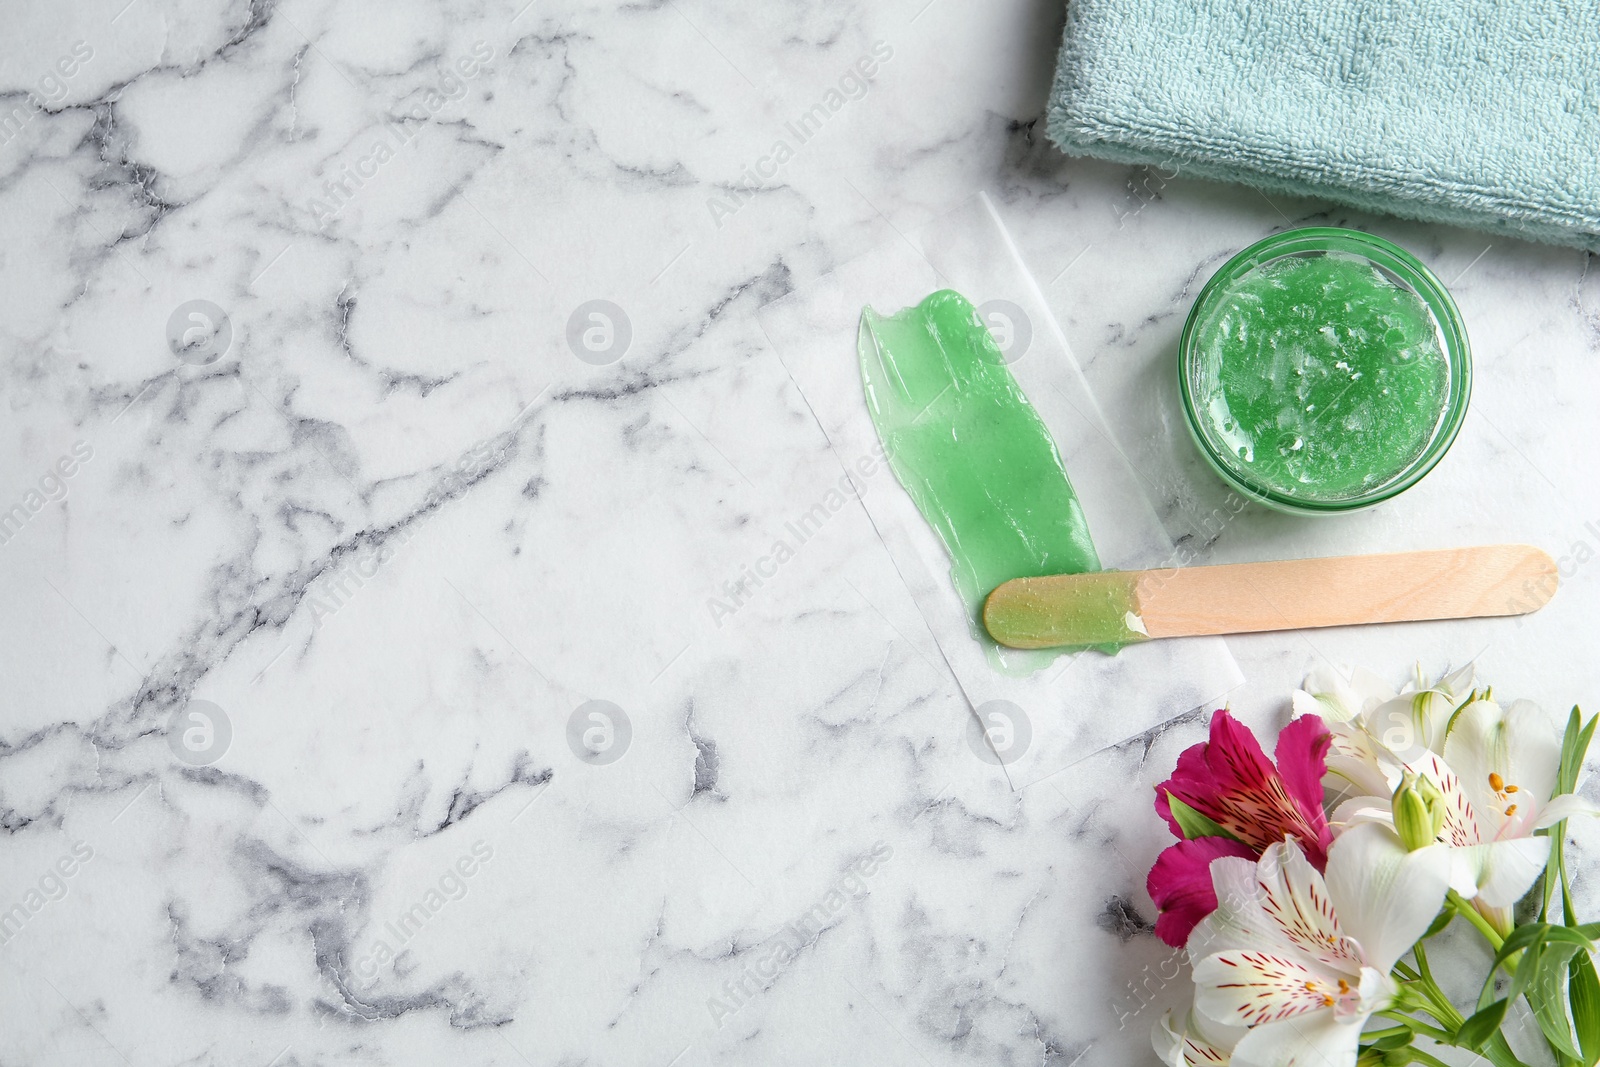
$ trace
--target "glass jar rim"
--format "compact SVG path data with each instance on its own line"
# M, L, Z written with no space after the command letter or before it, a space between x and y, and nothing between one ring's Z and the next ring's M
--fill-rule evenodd
M1334 514L1352 512L1379 504L1410 488L1428 474L1450 448L1463 424L1471 393L1471 353L1465 326L1452 296L1431 270L1413 255L1392 242L1362 231L1338 227L1303 227L1270 235L1235 254L1205 283L1190 310L1179 341L1178 376L1182 405L1191 436L1210 465L1228 484L1250 498L1281 511L1299 514ZM1206 312L1234 282L1265 263L1293 255L1317 252L1344 252L1358 255L1401 281L1425 303L1439 327L1450 374L1449 388L1438 423L1422 452L1397 475L1364 494L1337 500L1317 500L1294 496L1252 481L1208 442L1199 423L1189 373L1195 362L1198 324Z

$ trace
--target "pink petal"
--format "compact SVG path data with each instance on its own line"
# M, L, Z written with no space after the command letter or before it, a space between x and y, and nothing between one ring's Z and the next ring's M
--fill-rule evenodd
M1322 780L1326 772L1326 757L1333 740L1331 733L1321 718L1314 715L1305 715L1293 721L1281 731L1275 750L1275 761L1286 792L1315 836L1313 840L1302 839L1301 843L1312 862L1319 870L1325 868L1327 847L1332 841L1324 813Z
M1274 771L1253 735L1234 720L1228 710L1220 709L1211 716L1209 741L1191 746L1180 755L1172 777L1157 787L1156 810L1169 824L1175 836L1183 836L1171 812L1167 798L1169 793L1213 818L1216 806L1212 801L1229 790L1259 789Z
M1164 850L1152 867L1147 880L1147 890L1160 911L1154 930L1159 938L1173 947L1182 947L1196 925L1217 908L1217 899L1210 871L1211 860L1225 856L1235 856L1255 861L1256 855L1248 846L1228 838L1207 837L1179 842Z
M1302 843L1315 866L1322 870L1331 836L1322 810L1320 781L1325 769L1325 757L1331 738L1324 723L1316 716L1302 716L1284 730L1278 749L1288 762L1287 779L1267 758L1253 734L1237 722L1226 710L1219 710L1212 716L1209 741L1193 746L1180 755L1172 777L1157 787L1156 809L1177 836L1183 836L1170 810L1169 797L1177 797L1252 847L1256 853L1290 835Z

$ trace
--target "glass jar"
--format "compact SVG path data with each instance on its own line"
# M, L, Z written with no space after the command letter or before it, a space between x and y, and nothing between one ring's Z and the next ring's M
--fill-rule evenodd
M1205 284L1187 318L1179 345L1180 394L1190 432L1207 461L1232 488L1272 508L1296 514L1332 514L1359 510L1392 498L1424 477L1446 453L1462 424L1470 398L1471 362L1467 335L1455 303L1439 280L1416 258L1387 240L1349 229L1312 227L1275 234L1237 253Z

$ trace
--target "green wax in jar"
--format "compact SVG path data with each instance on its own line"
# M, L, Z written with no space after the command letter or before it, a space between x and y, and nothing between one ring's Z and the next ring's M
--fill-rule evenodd
M1450 392L1449 368L1437 324L1423 300L1363 259L1338 252L1273 259L1234 281L1197 329L1193 408L1202 432L1255 483L1296 498L1335 500L1358 496L1398 476L1423 452L1440 421Z
M1050 433L1005 364L1005 359L971 303L957 291L945 290L930 295L917 306L886 317L864 308L858 338L858 353L868 409L896 475L950 553L953 582L971 612L974 634L990 642L979 620L983 599L998 585L1013 578L1100 570L1099 560L1080 504Z

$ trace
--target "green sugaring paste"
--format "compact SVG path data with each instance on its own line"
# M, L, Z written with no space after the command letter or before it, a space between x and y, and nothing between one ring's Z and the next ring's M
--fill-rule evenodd
M1005 364L1003 356L971 303L958 292L943 290L890 317L864 308L857 343L867 406L895 473L949 552L953 582L970 609L974 633L994 649L981 624L982 601L998 585L1013 578L1096 571L1101 567L1080 505L1050 433Z
M1396 478L1423 452L1440 422L1449 395L1450 373L1436 322L1422 300L1359 257L1328 253L1270 261L1237 280L1198 327L1196 369L1191 384L1195 415L1214 448L1229 455L1247 480L1294 498L1331 501L1361 496Z
M1004 637L1008 643L1028 648L1056 648L1070 646L1117 647L1149 638L1141 618L1137 582L1139 572L1107 571L1076 578L1068 587L1056 586L1047 593L1026 586L1019 592L989 601L985 607L985 624L990 633Z

